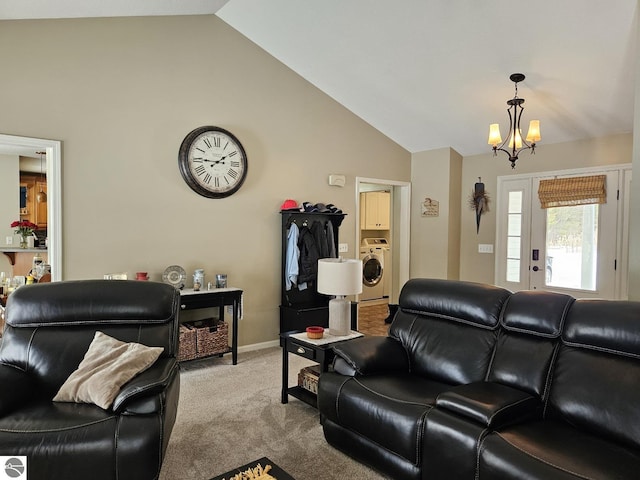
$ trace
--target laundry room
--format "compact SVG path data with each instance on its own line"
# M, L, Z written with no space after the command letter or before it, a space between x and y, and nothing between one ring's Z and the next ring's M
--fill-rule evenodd
M362 292L359 297L359 306L358 311L359 327L362 331L386 333L388 325L385 321L389 316L389 305L393 290L393 266L392 251L393 229L393 187L388 185L362 183L359 188L360 250L360 257L363 265L362 284Z

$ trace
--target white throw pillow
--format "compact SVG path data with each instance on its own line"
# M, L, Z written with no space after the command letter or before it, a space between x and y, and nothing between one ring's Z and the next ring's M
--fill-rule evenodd
M109 409L115 398L124 384L153 364L163 351L164 347L150 347L137 343L126 343L113 338L97 330L91 344L83 359L76 370L70 375L52 400L60 402L93 403L105 409Z

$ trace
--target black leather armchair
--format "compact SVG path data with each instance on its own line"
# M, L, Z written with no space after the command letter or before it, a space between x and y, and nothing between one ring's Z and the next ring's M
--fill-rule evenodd
M87 280L31 285L20 288L9 297L6 312L6 325L0 348L0 455L27 456L28 479L157 479L176 416L179 393L179 371L177 361L179 294L172 286L153 282ZM106 410L92 404L52 402L54 395L84 357L97 330L122 341L164 347L164 351L153 365L123 386L110 409Z

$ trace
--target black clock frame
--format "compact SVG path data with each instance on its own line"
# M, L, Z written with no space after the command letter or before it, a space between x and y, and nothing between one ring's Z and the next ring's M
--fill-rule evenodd
M237 137L227 130L223 128L215 126L204 126L193 129L183 140L179 150L178 161L180 172L184 180L191 189L200 195L209 198L225 198L237 192L243 184L246 178L248 171L248 161L246 152ZM204 133L209 131L219 132L231 138L238 147L242 158L241 159L244 165L243 174L237 184L230 190L223 192L214 192L206 189L194 178L189 167L189 151L194 140Z

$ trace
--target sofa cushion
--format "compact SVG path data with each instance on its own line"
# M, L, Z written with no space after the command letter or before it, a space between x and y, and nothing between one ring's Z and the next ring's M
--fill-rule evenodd
M339 390L333 409L330 405L320 405L321 411L331 419L346 428L368 438L379 445L417 465L420 460L420 456L425 417L434 404L438 394L451 387L447 384L425 380L410 374L377 375L353 377L346 380L340 375L325 372L319 381L324 384L321 388L326 392ZM336 383L335 387L328 383ZM324 395L326 399L332 395Z
M607 441L597 436L581 432L568 425L551 421L539 421L515 426L491 433L483 440L479 453L479 478L498 478L503 480L541 479L550 480L593 479L628 479L637 478L640 470L640 457L637 452Z
M621 354L640 359L640 306L640 302L624 301L590 300L577 300L570 311L562 338L566 344L588 348L614 354Z
M487 379L523 390L542 399L546 397L553 358L556 352L559 339L568 312L574 301L573 296L536 290L516 292L507 301L501 318L502 330L498 339L494 356Z
M451 318L457 321L468 323L492 329L498 325L500 313L510 293L505 289L495 286L471 282L452 281L439 279L423 279L417 278L409 280L403 287L399 299L400 308L404 311L417 313L429 316L442 316Z
M447 410L483 426L495 428L529 419L541 411L541 403L539 399L525 392L494 382L476 382L471 384L461 385L453 388L440 394L436 401L436 406L440 409Z
M403 288L399 299L400 311L396 314L388 335L399 340L408 353L411 372L435 381L452 384L468 383L485 379L495 344L501 311L510 294L507 290L497 287L469 282L454 282L436 279L410 279Z
M640 302L589 300L577 300L569 312L553 374L546 412L547 417L564 421L577 428L636 448L640 448L640 378Z
M17 289L11 296L7 304L6 323L14 327L48 327L78 323L86 324L91 323L95 324L104 323L106 318L110 323L116 320L122 324L167 324L173 321L180 294L171 285L163 285L156 282L122 281L115 281L106 288L103 280L76 280L69 281L29 285L27 289ZM84 295L78 296L77 291L82 291ZM95 302L87 300L92 298L99 299Z
M150 347L137 343L126 343L113 338L97 330L91 344L79 366L67 379L53 399L59 402L70 402L93 403L105 409L110 407L124 384L153 364L163 351L163 347Z
M501 323L507 331L524 333L551 338L556 338L560 336L567 314L575 299L569 295L537 290L515 292L507 301L501 319Z

